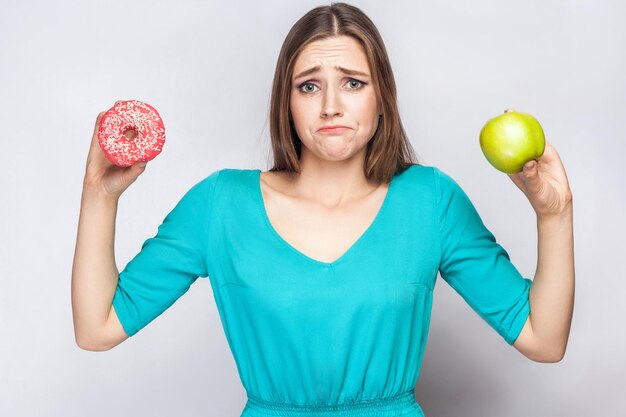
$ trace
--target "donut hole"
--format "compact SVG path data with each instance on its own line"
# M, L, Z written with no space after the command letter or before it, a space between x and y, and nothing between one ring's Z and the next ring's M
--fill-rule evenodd
M132 128L127 128L127 129L123 131L123 135L128 139L130 140L134 140L138 135L136 130L135 129L131 127Z

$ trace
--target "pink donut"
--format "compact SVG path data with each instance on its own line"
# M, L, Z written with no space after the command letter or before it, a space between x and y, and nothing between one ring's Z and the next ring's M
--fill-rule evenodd
M98 133L98 142L106 157L114 164L120 166L129 166L139 161L149 161L155 158L162 150L165 139L165 131L163 122L156 109L146 103L136 100L129 100L118 102L101 117Z

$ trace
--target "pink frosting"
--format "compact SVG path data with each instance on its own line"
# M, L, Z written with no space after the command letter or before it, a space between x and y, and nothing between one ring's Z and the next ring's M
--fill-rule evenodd
M155 158L162 150L165 139L165 131L163 122L156 109L146 103L137 100L119 101L104 114L100 121L98 133L98 141L106 157L114 164L120 166L129 166L139 161L149 161ZM124 132L131 129L135 130L137 135L133 140L125 137Z

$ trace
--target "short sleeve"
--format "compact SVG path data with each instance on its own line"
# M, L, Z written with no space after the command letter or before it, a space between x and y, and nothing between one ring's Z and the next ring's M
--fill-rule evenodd
M161 314L186 292L198 277L208 277L206 258L207 235L214 189L220 171L216 171L189 189L176 205L167 215L159 227L155 236L145 240L140 251L126 266L120 273L118 283L112 304L126 333L131 337Z
M457 183L450 176L433 166L435 186L438 196L441 259L439 269L441 276L469 305L477 313L511 345L516 341L530 313L529 291L533 280L523 277L511 262L508 254L483 223L470 199Z

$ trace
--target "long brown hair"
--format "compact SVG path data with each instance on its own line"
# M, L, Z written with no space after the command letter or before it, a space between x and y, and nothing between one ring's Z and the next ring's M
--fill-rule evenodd
M311 10L297 21L287 35L280 51L274 75L270 107L270 133L274 164L270 171L280 171L301 172L300 156L302 145L294 126L290 110L291 80L296 59L305 46L311 42L335 36L351 36L364 48L372 73L373 83L383 113L377 129L367 146L364 168L364 174L368 180L377 183L390 182L392 177L413 164L418 164L416 155L403 127L398 110L396 87L394 77L384 43L375 25L359 8L345 3L331 3L331 6L320 6Z

